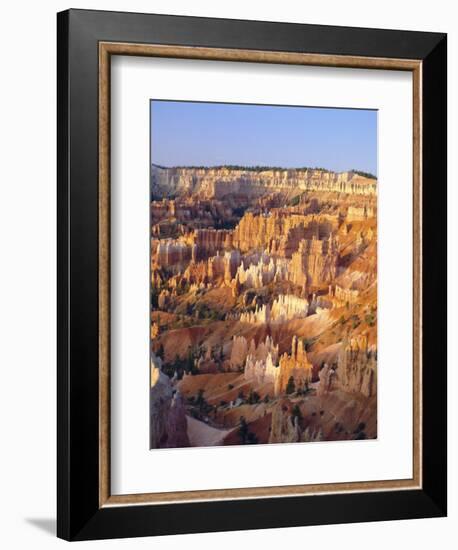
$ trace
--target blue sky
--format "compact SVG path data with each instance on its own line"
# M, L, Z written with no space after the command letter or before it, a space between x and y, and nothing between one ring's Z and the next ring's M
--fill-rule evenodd
M152 100L151 105L151 163L167 166L212 165L230 164L243 165L266 165L290 168L305 166L322 167L335 171L345 171L352 168L377 174L377 111L368 110L273 106L165 101Z

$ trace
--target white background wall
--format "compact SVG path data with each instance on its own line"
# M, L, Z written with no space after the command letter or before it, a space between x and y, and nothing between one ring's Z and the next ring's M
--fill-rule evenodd
M128 1L74 1L70 5L62 0L51 0L44 3L27 1L3 4L1 19L0 108L0 181L1 189L0 212L0 362L2 377L0 394L0 546L10 549L62 547L65 543L54 538L55 519L55 346L55 251L55 164L55 12L74 7L309 23L449 32L449 281L458 281L458 216L457 163L458 25L453 2L448 0L424 1L385 0L381 2L331 0L310 3L287 0L233 0L224 4L210 0ZM344 548L377 550L406 545L415 549L456 548L458 536L458 403L455 394L458 378L455 368L458 358L454 343L458 329L458 296L454 286L449 285L449 365L449 465L449 518L443 519L227 533L88 543L85 547L138 548L153 544L158 548L224 548L277 547Z

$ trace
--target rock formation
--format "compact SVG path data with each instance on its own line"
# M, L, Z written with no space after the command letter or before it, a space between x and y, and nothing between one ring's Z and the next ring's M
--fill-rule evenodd
M292 340L291 354L284 353L280 358L278 354L278 346L274 346L271 338L267 337L265 342L261 342L257 348L254 345L254 341L252 340L246 356L244 371L244 376L246 380L250 380L257 384L272 383L274 395L277 396L305 389L312 380L313 365L308 361L307 354L301 341L295 335ZM245 347L238 340L238 345L242 351Z
M310 427L307 427L301 435L300 437L300 441L303 442L318 442L323 440L323 432L321 428L316 429L311 431Z
M364 206L349 206L348 209L346 219L348 221L363 221L369 218L373 218L375 215L375 208Z
M267 251L260 253L253 253L244 257L243 261L239 262L239 266L234 277L237 278L239 284L246 288L260 288L273 282L288 281L288 271L289 263L286 259L271 256Z
M245 379L254 381L259 384L266 382L270 382L275 383L278 369L277 367L278 355L278 345L274 345L272 338L268 335L264 341L260 341L257 347L252 339L248 348L245 360L244 375Z
M272 414L271 427L269 443L288 443L299 442L301 439L301 431L298 424L298 418L292 416L288 405L281 401L274 407Z
M257 384L271 383L275 384L280 369L275 365L276 358L269 352L265 359L256 359L256 356L249 354L246 360L244 374L244 378Z
M341 351L339 355L338 366L339 385L345 390L349 392L359 392L368 397L373 396L376 391L376 376L377 354L375 346L369 346L367 335L363 335L349 340L347 339L343 342Z
M152 250L156 265L160 267L169 267L174 266L177 264L181 264L191 259L192 248L183 241L171 239L165 239L161 240L155 241L152 244Z
M333 286L330 284L329 291L329 295L339 301L343 303L347 303L351 304L356 303L359 297L359 291L355 289L355 290L343 288L337 284Z
M180 392L176 391L172 399L168 413L166 429L167 435L166 440L164 443L164 447L171 448L184 447L188 447L190 444L187 432L187 424L185 404L184 399Z
M170 380L161 370L161 360L152 353L151 364L150 412L150 448L171 447L184 447L189 446L189 441L187 433L187 420L186 420L184 403L181 395L174 389Z
M377 431L377 180L354 172L336 173L319 169L244 169L236 167L194 168L163 168L153 165L151 176L151 349L161 357L151 356L151 448L183 447L208 441L212 444L246 444L374 438Z
M270 308L269 303L261 306L256 305L255 309L254 311L244 312L240 315L240 323L261 324L268 324L270 321Z
M233 245L243 252L260 249L283 257L290 258L301 240L321 239L328 238L337 227L337 221L329 216L318 216L297 214L293 215L287 210L281 209L276 209L267 214L254 215L251 211L244 215L235 229L233 235Z
M171 297L171 292L165 289L160 292L160 293L158 297L158 307L163 310L167 308L170 303Z
M283 354L280 358L277 376L275 382L275 395L279 395L287 392L291 378L294 383L294 390L302 389L308 386L312 379L313 364L309 362L304 346L303 341L294 336L292 340L291 354Z
M245 337L241 336L233 336L230 360L231 367L238 368L244 366L248 352L248 343Z
M232 248L232 231L228 230L204 229L197 229L187 238L187 242L194 247L194 260L203 259L215 254L219 251L228 250Z
M317 169L293 170L270 170L260 171L231 169L227 167L213 168L162 168L152 165L151 182L153 195L165 196L178 193L185 195L198 194L198 197L220 199L231 194L245 194L253 197L268 194L274 189L281 190L295 189L305 191L332 192L375 196L377 189L377 181L351 172L336 173Z
M290 294L286 295L280 294L273 302L270 314L271 322L282 322L294 319L298 319L307 317L308 313L309 304L307 300Z
M315 287L329 284L335 279L337 271L338 251L338 240L331 236L327 239L323 240L318 240L314 238L310 240L302 240L297 251L293 254L291 264L291 277L292 281L301 286L310 287Z
M330 365L325 363L319 373L319 382L317 390L317 395L321 396L328 393L332 391L336 388L336 373L334 368Z
M173 390L168 377L161 371L159 358L152 358L151 363L151 378L150 401L150 448L160 448L167 437L167 421L173 394Z
M280 295L273 301L272 306L265 304L260 306L256 305L255 310L241 313L240 322L255 324L271 324L281 323L290 320L303 318L307 317L309 310L309 304L307 300L293 295Z

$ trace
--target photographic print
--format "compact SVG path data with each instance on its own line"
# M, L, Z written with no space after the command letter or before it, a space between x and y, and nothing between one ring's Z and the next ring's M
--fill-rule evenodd
M151 163L150 168L151 314L150 449L374 439L377 433L377 110L150 100Z

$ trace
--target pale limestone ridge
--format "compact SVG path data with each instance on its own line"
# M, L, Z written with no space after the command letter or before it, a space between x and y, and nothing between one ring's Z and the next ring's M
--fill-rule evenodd
M339 173L316 169L301 169L266 170L262 171L231 169L226 167L218 168L163 168L153 165L151 173L151 180L152 190L156 193L165 196L178 193L183 195L192 194L207 198L222 198L227 195L234 194L247 194L253 197L263 195L274 190L289 190L293 188L303 191L312 191L333 192L366 195L375 195L377 191L377 181L360 175L352 171Z

